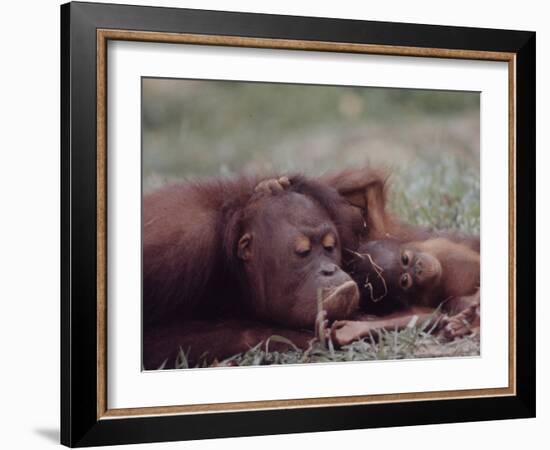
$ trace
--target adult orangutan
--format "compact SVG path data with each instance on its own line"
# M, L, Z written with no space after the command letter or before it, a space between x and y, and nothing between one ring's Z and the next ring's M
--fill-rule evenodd
M274 334L284 335L300 347L306 347L313 336L317 317L317 301L320 294L327 320L333 321L353 318L359 307L360 294L357 285L345 271L361 243L396 236L404 240L423 239L431 235L425 230L403 224L386 212L385 177L379 172L367 168L345 171L315 179L301 176L253 178L246 177L183 183L166 187L145 197L143 203L143 363L144 369L156 369L165 361L174 360L179 348L190 351L189 357L193 362L202 355L211 361L244 351Z

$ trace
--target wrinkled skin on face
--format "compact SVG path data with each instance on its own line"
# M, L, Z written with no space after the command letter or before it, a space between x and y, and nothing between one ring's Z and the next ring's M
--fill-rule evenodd
M358 308L359 294L356 283L340 268L342 257L342 244L337 228L327 213L315 200L297 192L289 192L279 195L261 197L249 206L250 211L243 225L237 248L237 253L244 269L244 283L249 289L250 306L256 315L264 320L299 328L313 328L317 315L317 304L319 297L329 320L348 318Z

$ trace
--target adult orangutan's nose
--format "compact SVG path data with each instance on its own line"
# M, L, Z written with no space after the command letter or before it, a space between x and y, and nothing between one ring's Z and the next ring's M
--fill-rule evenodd
M336 264L332 263L321 263L320 272L321 275L326 276L332 276L337 271L338 267Z

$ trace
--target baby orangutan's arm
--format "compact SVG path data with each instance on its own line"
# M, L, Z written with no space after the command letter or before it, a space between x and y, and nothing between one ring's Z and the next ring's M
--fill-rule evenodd
M442 317L442 314L430 308L412 307L406 310L373 320L371 316L367 316L361 320L346 320L334 322L331 328L331 337L334 343L340 346L347 345L356 340L372 335L372 333L382 329L393 330L401 330L407 328L412 321L423 323L430 321L430 325L436 324Z
M412 323L418 323L425 324L429 327L436 326L442 338L451 340L478 331L480 324L480 294L479 289L475 294L451 299L448 304L442 304L442 312L430 308L414 307L383 317L373 319L373 316L358 317L359 320L352 320L336 321L331 328L331 336L333 343L339 346L347 345L356 340L369 336L382 329L393 330L401 330L406 328Z

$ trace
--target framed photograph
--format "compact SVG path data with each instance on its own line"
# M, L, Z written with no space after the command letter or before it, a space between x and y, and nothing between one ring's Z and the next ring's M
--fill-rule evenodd
M61 362L61 442L70 447L535 417L535 36L532 32L72 2L61 7L61 167L62 235Z

